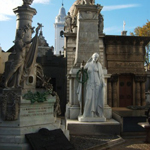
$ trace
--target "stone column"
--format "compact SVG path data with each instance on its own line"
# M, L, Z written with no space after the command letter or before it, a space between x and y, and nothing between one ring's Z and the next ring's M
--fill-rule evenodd
M146 104L145 91L145 82L142 82L141 85L141 100L142 106L145 106Z
M113 103L113 107L118 107L118 103L117 94L117 85L118 79L118 75L112 75L111 79L112 81L112 93Z
M145 105L146 101L145 96L145 89L146 75L136 75L135 78L136 87L135 88L135 105L139 106L144 105Z
M140 87L140 82L136 82L136 86L135 95L136 99L135 103L137 106L141 106L140 98L141 96L140 92L141 94Z
M79 117L80 112L80 108L78 100L77 93L78 84L76 79L76 75L79 69L78 67L78 69L72 68L69 73L69 84L70 82L69 86L70 84L69 89L69 101L67 105L66 106L66 115L65 113L66 118L71 119L77 119L78 115Z
M17 30L23 28L25 28L23 27L30 25L28 26L32 27L32 20L33 16L37 13L36 9L30 7L29 4L23 4L22 6L18 6L18 7L13 9L13 10L17 17L16 22L16 32L17 34ZM26 32L24 39L24 42L29 41L31 40L32 36L32 32L31 30L27 30L27 34Z
M112 106L112 87L111 82L112 81L108 80L108 94L107 92L108 98L108 104L111 108Z
M72 94L73 96L73 90L70 90L69 88L69 99L70 101L69 100L70 104L71 106L73 103ZM73 87L73 79L72 81L70 76L69 78L69 87Z
M107 119L111 119L112 117L112 109L108 103L107 98L107 90L108 92L107 88L108 82L108 78L110 78L111 74L107 74L107 70L103 69L104 73L105 83L106 85L104 91L105 89L104 93L105 91L104 102L104 115Z
M117 98L117 83L115 82L113 82L113 107L118 107Z

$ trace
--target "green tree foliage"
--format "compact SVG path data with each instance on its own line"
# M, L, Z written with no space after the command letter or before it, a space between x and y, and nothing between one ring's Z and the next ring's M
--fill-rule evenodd
M150 38L150 21L148 20L147 19L147 23L141 27L139 27L139 26L134 29L134 32L131 32L130 35L133 36L149 36ZM145 66L147 66L147 68L150 63L150 43L146 46L145 51Z

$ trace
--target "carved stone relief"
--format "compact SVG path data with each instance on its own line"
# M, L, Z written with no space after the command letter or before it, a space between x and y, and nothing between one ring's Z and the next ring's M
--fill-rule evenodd
M2 119L6 121L13 121L18 119L20 107L20 96L15 93L15 92L12 91L10 92L11 91L4 93L2 97L1 110Z
M139 62L117 62L113 63L115 62L110 62L109 64L108 62L108 67L122 68L126 67L125 68L127 67L130 68L143 68L143 64Z
M135 82L146 82L146 78L147 79L145 75L143 76L138 76L136 75L134 79L135 79Z
M98 19L98 16L96 12L86 11L84 12L80 12L80 14L79 18L82 19Z
M92 5L94 5L95 4L95 0L81 0L81 4Z
M108 79L109 82L118 82L118 75L116 74L114 75L112 75L111 78Z

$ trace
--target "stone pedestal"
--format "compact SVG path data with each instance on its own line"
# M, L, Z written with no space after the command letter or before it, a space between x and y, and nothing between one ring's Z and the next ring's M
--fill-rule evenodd
M104 117L87 117L79 116L78 119L78 121L83 122L105 122L106 120L107 119L103 116Z
M81 122L76 120L72 120L68 119L66 122L66 128L70 131L70 135L93 135L91 136L96 135L109 134L116 135L120 135L120 123L117 121L113 119L108 119L104 122Z
M17 89L11 90L6 90L2 91L7 95L7 97L3 97L3 100L6 100L5 104L2 103L2 105L1 109L2 113L0 119L0 150L10 150L8 149L15 150L30 150L30 147L25 138L25 134L32 133L34 133L38 131L42 128L46 128L50 130L61 128L59 122L55 122L55 119L53 114L54 112L54 104L56 100L56 98L51 96L47 97L47 101L41 103L37 103L31 104L30 100L26 100L22 98L22 96L25 91L23 93L22 91ZM16 96L12 97L12 99L10 99L11 97L15 92Z
M107 86L108 80L111 76L111 74L107 74L107 70L106 69L102 70L104 71L105 83L106 84L105 89L104 103L104 115L107 119L111 119L112 117L112 108L108 105L107 98L107 93L108 89L107 91L108 84Z

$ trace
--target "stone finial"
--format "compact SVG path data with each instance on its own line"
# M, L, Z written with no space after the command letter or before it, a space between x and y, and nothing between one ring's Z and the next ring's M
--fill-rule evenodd
M23 0L23 5L31 5L33 1L34 0Z

